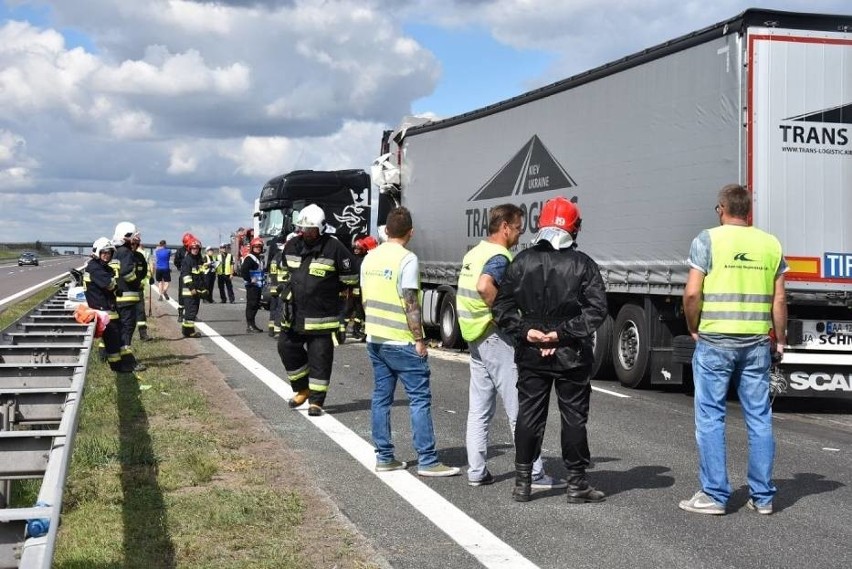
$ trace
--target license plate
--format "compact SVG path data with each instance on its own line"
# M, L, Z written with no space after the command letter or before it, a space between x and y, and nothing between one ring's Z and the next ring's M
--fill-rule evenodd
M795 346L813 350L840 351L852 352L852 321L831 321L807 320L802 322L802 333L803 339L801 344Z

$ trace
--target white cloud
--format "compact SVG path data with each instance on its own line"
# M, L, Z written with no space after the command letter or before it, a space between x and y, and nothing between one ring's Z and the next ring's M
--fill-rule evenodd
M198 168L198 160L194 154L190 146L185 144L181 144L173 149L171 153L170 162L167 173L176 175L192 173Z
M152 118L149 114L139 111L126 111L115 115L109 119L111 133L117 140L131 140L144 138L148 138L151 134Z

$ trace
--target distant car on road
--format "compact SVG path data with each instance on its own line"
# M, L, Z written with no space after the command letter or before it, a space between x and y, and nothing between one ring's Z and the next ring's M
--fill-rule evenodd
M18 260L18 266L29 265L38 266L39 262L38 258L36 254L32 252L25 252L21 254Z

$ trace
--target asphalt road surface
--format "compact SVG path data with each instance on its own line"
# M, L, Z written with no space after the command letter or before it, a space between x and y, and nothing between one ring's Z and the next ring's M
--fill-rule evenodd
M514 503L509 496L513 482L513 450L507 422L500 406L492 426L489 466L497 481L493 486L470 488L464 476L442 479L421 479L414 471L374 474L370 430L371 370L363 344L350 342L337 348L326 416L313 420L304 410L289 410L284 399L290 394L274 341L265 334L245 335L242 304L203 304L199 329L214 336L198 341L243 398L292 448L299 450L312 477L394 568L448 567L522 567L565 568L569 567L652 568L795 567L852 567L852 402L793 400L776 403L776 514L762 517L746 509L746 435L737 403L730 401L729 466L734 491L726 517L702 516L680 511L676 504L698 490L691 397L681 391L631 391L612 381L595 381L589 429L594 466L590 472L591 482L609 495L602 505L568 505L562 491L537 491L529 504ZM466 465L464 444L468 373L466 353L431 350L433 417L441 461L451 465ZM399 386L392 421L398 460L414 460L405 395ZM543 453L549 473L565 475L559 454L557 409L552 401ZM264 324L267 312L260 312L257 324Z
M513 452L508 426L500 406L493 422L488 465L497 482L490 486L469 488L465 475L442 479L420 479L414 470L375 474L370 432L370 403L372 374L363 344L350 342L337 348L325 417L309 418L305 409L290 410L285 403L290 393L273 339L264 334L245 334L243 289L236 285L238 304L203 304L198 329L208 337L191 341L219 367L233 388L304 461L304 470L383 557L377 561L395 568L450 567L454 568L704 568L777 567L852 568L852 401L788 400L775 402L775 431L777 443L775 515L762 517L746 509L746 435L737 403L730 402L728 462L734 491L727 516L701 516L680 511L676 504L698 490L691 396L679 390L628 391L613 381L594 381L589 429L593 466L589 473L592 483L608 495L603 504L568 505L562 491L535 491L531 503L512 502ZM467 404L468 370L466 353L431 349L429 358L432 370L433 414L440 459L450 465L465 466L464 438ZM413 460L406 398L400 386L392 417L397 459ZM548 472L565 476L559 456L559 415L552 401L543 452ZM156 301L155 318L173 318L175 304ZM22 280L8 286L6 280L23 276L2 274L0 304L8 293L7 286L28 287ZM262 310L256 322L263 326L268 313Z

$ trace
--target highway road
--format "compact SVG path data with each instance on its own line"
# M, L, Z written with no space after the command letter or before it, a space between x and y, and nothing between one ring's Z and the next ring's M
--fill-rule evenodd
M16 260L0 261L0 311L11 302L24 298L29 294L35 291L42 285L67 275L71 268L80 267L85 263L86 259L80 256L52 256L39 258L39 266L18 266Z
M835 568L852 567L852 402L793 400L776 401L776 514L762 517L744 508L747 496L745 474L747 439L737 403L730 401L729 466L735 491L726 517L701 516L680 511L676 503L697 491L692 398L679 390L631 391L612 381L595 381L589 428L593 463L591 482L609 495L604 504L568 505L561 491L537 491L529 504L512 502L513 451L507 423L500 408L493 424L489 466L497 481L491 486L469 488L465 476L443 479L420 479L413 471L376 474L370 436L371 371L363 344L350 342L337 348L326 416L310 419L304 410L289 410L285 401L290 393L273 339L263 334L244 334L242 290L238 288L238 304L203 304L198 328L206 337L190 341L222 371L229 384L303 462L303 469L384 558L378 562L402 569L429 567L476 568L697 568L784 567ZM468 373L466 353L433 349L429 358L432 367L433 413L440 458L449 465L465 465L464 439ZM398 460L413 460L406 400L400 388L393 413L393 428ZM557 410L552 404L543 452L549 472L564 476L559 454ZM174 317L174 304L155 301L155 318L164 320Z
M589 428L594 465L590 480L609 495L601 505L568 505L561 491L537 492L528 504L517 504L509 498L513 481L513 451L507 423L500 409L493 425L489 466L498 481L492 486L469 488L464 476L445 479L419 479L413 471L375 474L370 434L371 369L362 344L349 342L337 349L326 415L318 420L285 406L289 391L273 340L265 335L245 335L241 305L203 305L201 331L211 336L198 342L258 416L304 457L307 472L394 568L415 568L430 566L459 568L490 567L608 567L613 568L852 567L852 402L798 401L776 402L777 480L776 514L765 518L747 510L745 467L747 439L737 403L730 402L729 462L734 490L729 515L721 517L693 515L679 510L676 503L697 491L696 458L693 435L692 397L680 391L631 391L612 381L595 381ZM433 413L440 458L450 465L465 465L464 441L468 373L466 353L432 350L430 357L433 375ZM400 387L393 417L394 438L399 460L414 460L405 398ZM549 472L565 474L559 456L557 410L552 404L543 452Z

